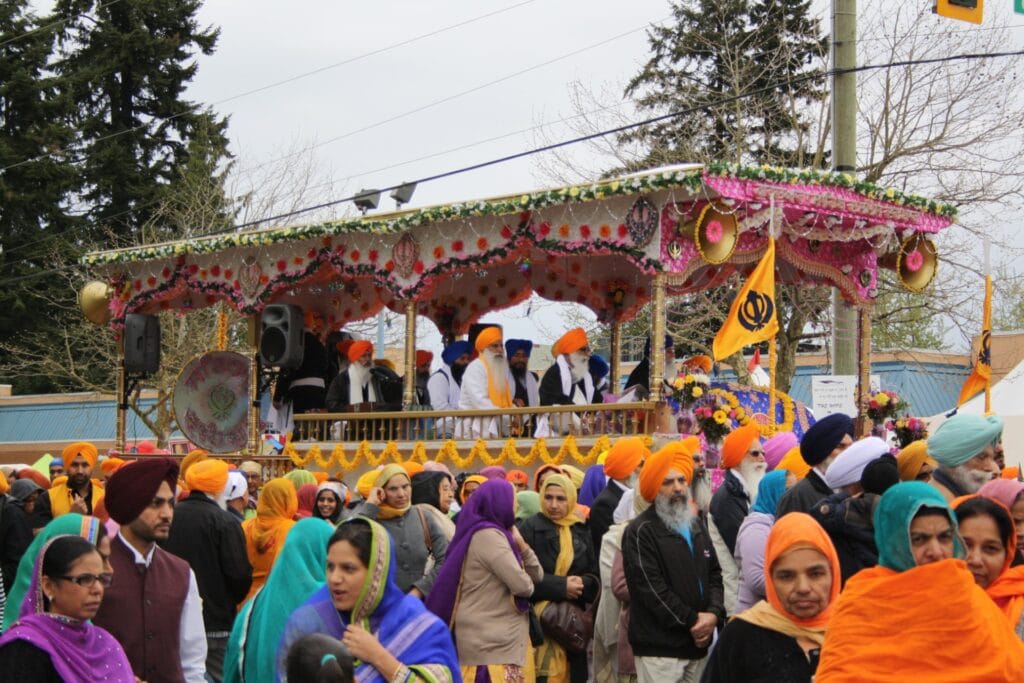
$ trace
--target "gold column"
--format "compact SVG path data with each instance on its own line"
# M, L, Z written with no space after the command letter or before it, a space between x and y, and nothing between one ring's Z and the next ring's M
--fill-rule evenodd
M661 401L663 393L663 375L665 362L664 343L666 324L665 318L666 300L665 272L657 272L653 282L653 300L651 336L650 401Z
M856 418L857 438L869 435L871 431L871 423L867 415L867 409L870 398L871 346L871 337L872 325L869 306L862 305L858 310L858 333L858 355L857 414Z
M247 451L250 456L258 456L261 452L261 429L259 384L260 378L259 339L260 329L258 316L254 315L248 318L248 330L247 339L250 346L251 357L250 362L249 392L250 396L249 423L249 435Z
M618 394L620 387L621 363L621 345L622 341L621 334L621 323L617 320L612 323L610 334L610 376L609 383L612 393Z
M114 452L123 453L126 447L126 419L127 405L125 401L126 380L124 350L124 336L123 330L116 344L117 348L116 401L116 418Z
M415 403L415 386L416 378L415 357L416 335L416 301L411 299L405 303L405 320L406 324L405 341L405 370L403 392L403 409L409 410Z

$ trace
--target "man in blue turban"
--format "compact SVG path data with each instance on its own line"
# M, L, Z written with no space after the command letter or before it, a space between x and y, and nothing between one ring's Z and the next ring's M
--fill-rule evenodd
M928 453L938 462L939 466L932 474L932 483L949 502L957 497L976 493L987 482L999 477L1000 471L995 459L995 448L1002 438L1003 420L995 415L984 416L968 414L957 414L943 422L927 441Z
M651 353L651 342L648 337L645 345L643 358L633 370L627 379L626 388L640 386L649 389ZM675 362L674 342L672 337L666 333L664 338L665 366L663 370L663 378L667 385L676 378L678 372Z
M443 349L441 356L443 364L430 378L427 384L427 390L433 410L458 410L461 393L461 384L464 372L470 360L471 345L467 340L454 341ZM436 422L438 436L442 438L450 438L454 435L455 418L441 418Z
M826 482L826 474L831 463L849 446L853 443L853 421L850 416L840 413L834 413L819 420L806 431L800 442L800 452L803 459L811 468L807 475L783 495L779 502L776 512L778 518L789 512L799 512L810 513L821 500L835 493Z
M507 356L510 374L510 385L513 390L513 404L518 407L534 407L539 405L539 378L535 373L529 370L528 366L533 344L530 340L516 339L509 339L504 342Z

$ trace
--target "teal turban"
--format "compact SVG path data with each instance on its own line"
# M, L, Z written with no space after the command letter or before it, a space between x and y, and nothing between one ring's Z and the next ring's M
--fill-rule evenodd
M1003 420L995 415L985 416L969 414L957 414L943 422L935 432L928 439L928 452L941 466L956 467L965 463L977 455L987 446L995 443L1000 439L1003 429Z
M948 516L954 532L954 557L964 558L964 550L958 534L956 518L942 494L934 487L924 482L912 481L897 484L889 488L882 496L874 512L873 519L875 539L879 554L878 564L901 573L916 566L910 542L910 526L913 519L922 508L940 509Z

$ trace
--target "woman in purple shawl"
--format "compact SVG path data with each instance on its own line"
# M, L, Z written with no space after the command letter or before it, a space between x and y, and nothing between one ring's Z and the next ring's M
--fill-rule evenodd
M499 683L533 680L529 641L528 609L535 582L543 579L543 570L533 551L525 542L515 527L515 488L503 479L492 479L480 485L461 510L454 535L443 565L425 604L453 630L463 679L469 683Z
M108 682L113 683L134 683L135 677L121 645L105 630L90 623L100 606L105 589L111 578L99 553L89 541L78 536L62 535L49 541L37 559L30 588L22 604L18 620L0 639L0 670L5 680L18 681L80 683Z

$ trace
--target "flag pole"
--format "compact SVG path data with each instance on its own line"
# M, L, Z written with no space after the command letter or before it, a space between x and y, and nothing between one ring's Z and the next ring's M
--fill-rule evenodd
M984 243L984 258L985 276L986 298L991 287L991 277L990 254L991 243L989 238L985 236ZM991 404L991 370L984 386L984 414L988 415L992 413ZM991 366L991 358L990 360L990 368Z
M774 434L777 423L776 408L776 371L777 353L776 349L777 333L769 339L769 409L771 433ZM770 198L769 245L770 249L775 238L776 223L775 222L776 215L775 203L774 193Z

